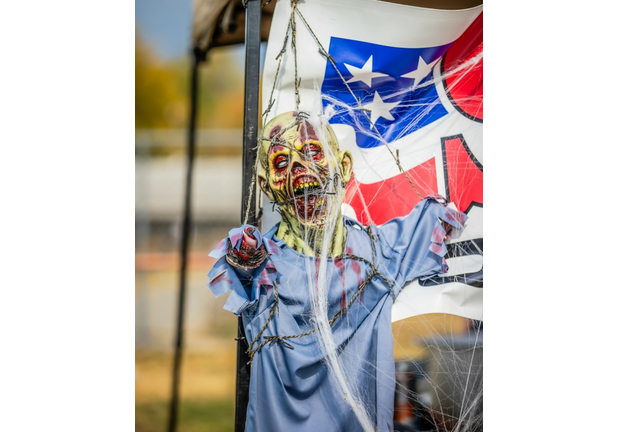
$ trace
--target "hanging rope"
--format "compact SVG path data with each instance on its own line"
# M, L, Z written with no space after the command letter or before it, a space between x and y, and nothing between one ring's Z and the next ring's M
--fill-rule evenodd
M335 70L350 94L353 96L358 108L364 115L371 127L377 134L389 152L396 164L400 172L403 173L407 180L414 190L420 200L422 196L407 172L403 168L400 162L399 155L394 153L368 114L369 110L363 107L360 100L354 93L340 71L335 60L325 49L306 20L302 13L298 8L298 0L291 0L291 4L292 8L285 35L282 48L276 58L278 62L270 94L268 106L262 115L265 123L275 101L273 98L276 85L279 75L282 61L287 49L287 44L290 33L292 35L292 40L291 44L293 49L294 63L294 71L295 77L294 81L296 102L296 109L299 110L300 100L300 88L301 78L298 77L298 69L296 43L296 22L295 15L298 14L317 45L319 54L328 60Z
M356 102L359 109L370 123L372 129L376 132L394 160L400 172L403 173L410 184L413 188L419 198L422 199L422 197L411 178L401 165L398 155L395 155L388 144L371 119L366 108L363 108L360 99L354 93L344 78L338 67L336 62L332 56L328 54L308 23L307 22L299 9L293 9L292 12L296 11L315 41L318 45L318 52L329 61L339 76L342 82L353 97Z
M300 105L300 90L301 78L298 73L297 48L297 32L296 13L308 30L318 47L318 52L331 63L342 82L356 102L358 110L362 112L389 152L401 173L403 173L419 198L422 198L414 183L400 163L398 151L394 153L371 119L367 109L362 106L360 98L356 96L339 69L335 60L324 48L298 7L298 0L291 0L291 11L282 47L279 53L276 57L277 65L267 107L262 115L265 124L275 102L274 93L281 69L282 62L287 50L287 46L290 35L294 61L294 88L297 112ZM364 263L371 269L367 277L359 287L355 295L328 321L331 327L340 317L344 315L360 295L371 280L376 277L380 277L386 283L394 300L395 298L393 284L376 267L375 245L371 227L366 227L367 232L371 240L372 258L371 262L362 257L349 254L342 255L341 259L353 259ZM274 281L274 300L264 325L249 345L248 352L250 365L256 353L267 344L281 343L285 348L295 349L287 340L304 337L317 332L319 328L314 328L302 334L279 336L265 336L263 341L259 345L255 346L262 336L274 315L278 310L279 294L277 285ZM295 150L283 143L277 139L286 131L298 125L301 119L297 118L294 122L279 132L274 138L262 138L262 141L276 142L289 148ZM257 162L254 171L254 180L252 184L252 190L255 186L255 174L257 167Z

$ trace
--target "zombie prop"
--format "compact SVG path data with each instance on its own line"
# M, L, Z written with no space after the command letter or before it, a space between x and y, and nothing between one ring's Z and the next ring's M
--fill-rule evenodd
M276 117L264 127L259 157L263 168L258 175L260 188L279 207L281 221L262 236L254 226L235 228L210 254L219 260L209 274L211 291L217 296L230 292L225 308L241 317L249 344L251 375L246 431L342 431L393 430L393 410L395 383L391 313L392 304L406 282L446 272L445 243L451 228L462 229L466 219L464 214L447 206L446 200L436 196L424 198L407 217L394 219L380 226L364 226L342 215L340 210L345 186L352 176L352 160L349 153L339 149L334 133L326 122L302 112L289 112ZM326 318L319 318L322 308Z

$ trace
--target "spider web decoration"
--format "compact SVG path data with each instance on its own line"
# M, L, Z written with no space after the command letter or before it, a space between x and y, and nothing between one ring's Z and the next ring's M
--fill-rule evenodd
M449 248L449 278L433 280L431 293L416 282L411 283L396 303L393 312L395 320L430 312L453 313L477 320L482 320L482 223L483 219L482 66L482 6L460 11L427 9L372 1L361 2L347 1L312 1L299 3L280 1L276 7L264 66L263 91L264 123L279 113L299 108L324 114L335 131L341 148L352 152L354 163L354 177L348 185L343 212L365 224L373 222L379 225L395 217L405 216L425 196L436 193L445 197L469 216L465 232L454 235Z
M298 110L309 113L316 130L325 133L321 125L328 121L338 137L340 148L353 154L353 176L343 195L331 200L338 205L327 212L337 214L340 203L344 214L367 226L380 225L393 218L406 215L426 195L439 193L469 216L464 230L454 232L447 246L448 273L422 281L414 280L398 295L392 310L395 359L395 429L402 431L463 431L482 430L482 210L483 206L482 103L482 6L459 11L426 9L367 0L329 1L325 0L297 1L279 0L275 10L265 62L262 93L263 124L283 112ZM347 370L332 331L335 319L352 319L328 309L329 279L333 270L325 259L306 262L307 292L311 300L311 319L329 370L338 385L341 397L350 405L364 431L377 430L365 399L353 373ZM327 225L321 245L329 245L334 228ZM301 335L279 335L277 340L284 342ZM340 302L344 313L355 298ZM317 256L329 256L326 247ZM331 179L341 175L331 171Z

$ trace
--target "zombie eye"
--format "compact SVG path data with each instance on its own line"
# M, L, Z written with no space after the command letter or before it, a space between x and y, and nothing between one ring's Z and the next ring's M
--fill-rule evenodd
M321 154L321 149L315 146L309 146L304 149L304 153L306 157L313 159L318 159Z
M288 166L288 158L285 156L278 156L277 158L276 156L274 163L274 167L278 169L282 169Z

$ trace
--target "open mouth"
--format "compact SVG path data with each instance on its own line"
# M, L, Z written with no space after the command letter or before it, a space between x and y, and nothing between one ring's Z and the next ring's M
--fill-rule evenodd
M312 194L321 193L322 189L317 181L311 181L309 182L305 182L298 185L294 188L293 192L295 197L303 196Z
M301 176L294 180L293 185L293 197L297 215L305 220L313 219L320 214L324 204L324 198L325 194L320 181L316 178L312 176Z

